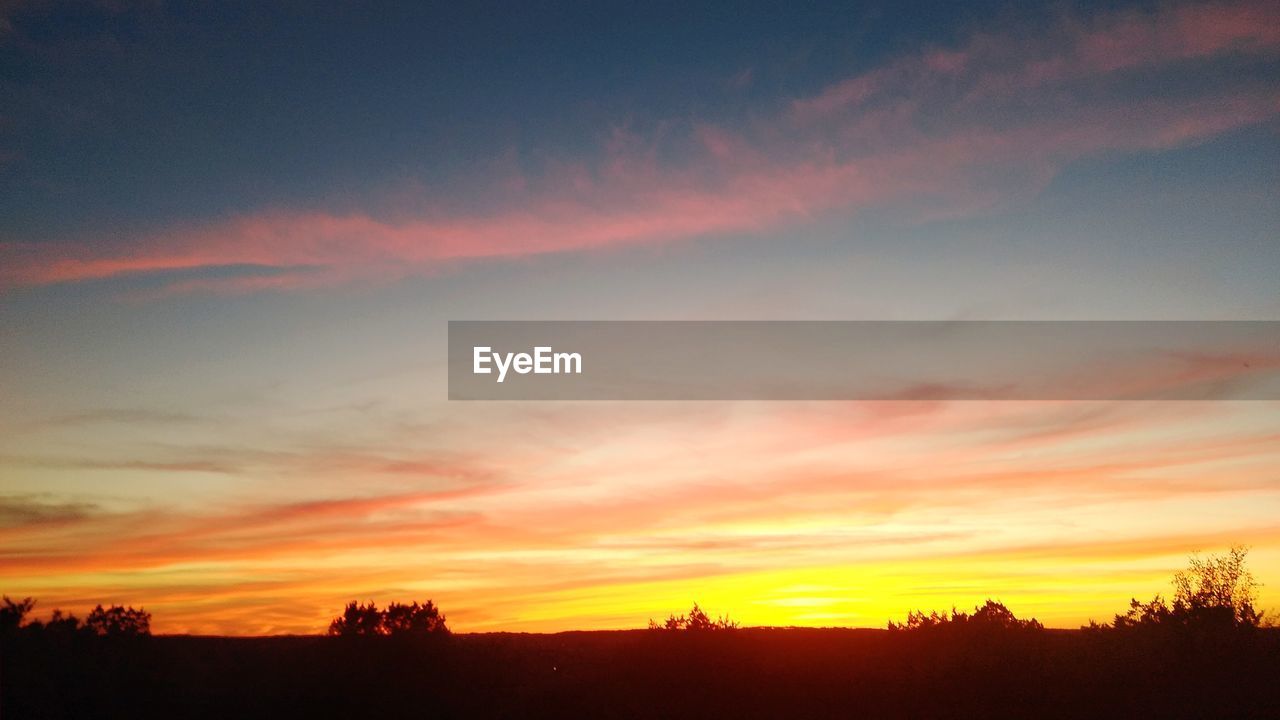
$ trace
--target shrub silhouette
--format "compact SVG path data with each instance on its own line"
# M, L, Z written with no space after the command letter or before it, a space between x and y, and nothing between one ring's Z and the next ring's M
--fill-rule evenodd
M59 609L55 609L50 619L42 624L42 628L45 632L66 635L73 634L86 629L81 623L75 615L69 613L65 614Z
M327 634L338 636L368 636L385 634L382 614L372 601L366 605L353 601L347 604L342 615L334 619L330 624Z
M15 602L6 595L3 599L3 605L0 605L0 636L12 635L21 627L26 617L36 605L35 600L29 597Z
M431 601L427 600L423 605L415 601L410 605L392 602L382 613L384 631L390 635L414 635L447 634L446 618Z
M334 636L420 635L445 634L449 633L445 617L430 599L421 604L417 602L410 604L393 602L384 610L379 610L374 602L363 604L353 601L347 604L342 615L333 619L328 629L328 634Z
M664 623L660 624L650 618L649 625L649 630L686 631L692 631L696 632L707 631L733 630L739 628L739 623L730 620L727 615L720 616L713 620L695 602L687 616L671 614Z
M1257 629L1264 617L1254 607L1258 585L1245 565L1248 549L1241 546L1232 546L1226 555L1202 558L1193 554L1186 569L1176 572L1173 578L1174 595L1171 605L1159 594L1146 604L1132 598L1128 612L1115 616L1112 626L1117 629L1152 628L1181 628L1201 630ZM1107 626L1091 625L1095 629Z
M981 606L977 606L972 614L958 611L953 607L950 614L932 611L927 614L922 611L910 611L904 623L888 622L888 629L895 631L925 631L946 628L964 628L981 631L1010 631L1043 630L1043 625L1034 618L1024 620L1018 618L1002 603L989 599Z
M89 613L84 622L83 627L92 633L102 636L149 636L151 615L143 609L116 605L104 609L102 605L98 605ZM67 623L67 620L60 617L59 612L57 618ZM69 619L74 623L74 617Z
M5 595L0 610L0 636L11 635L21 632L27 635L43 635L66 636L82 633L117 636L150 635L150 614L141 609L117 606L105 609L99 604L83 623L73 614L55 608L47 622L36 619L24 623L36 604L35 600L29 597L19 601L14 601Z

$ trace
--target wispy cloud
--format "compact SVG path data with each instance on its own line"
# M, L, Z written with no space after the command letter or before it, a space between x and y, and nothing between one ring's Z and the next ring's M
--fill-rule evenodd
M465 262L656 243L773 228L831 211L897 206L924 218L966 214L1004 204L1043 185L1068 163L1091 155L1175 148L1280 116L1276 84L1232 71L1235 63L1274 59L1280 51L1280 19L1274 3L1246 2L1162 5L1153 10L1128 10L1086 17L1063 15L1048 27L983 30L955 48L932 48L833 84L771 115L767 112L738 128L695 123L687 136L676 140L614 134L593 163L553 163L538 177L495 178L495 184L520 189L464 215L440 210L446 203L425 203L437 209L390 218L369 212L275 209L211 223L189 223L141 237L58 243L9 243L0 248L0 286L9 288L151 274L162 278L163 292L247 292L388 279L435 273ZM682 161L659 161L658 144L680 142ZM1176 75L1196 81L1173 84L1152 81Z
M431 595L445 604L460 629L632 625L694 588L734 587L739 604L777 594L793 574L832 584L869 582L857 575L875 566L892 579L862 592L896 612L929 600L943 558L986 592L1017 596L1026 584L1010 570L1040 573L1039 588L1069 577L1078 591L1127 580L1126 592L1143 592L1147 563L1198 548L1245 541L1268 551L1280 545L1272 515L1277 437L1244 402L1237 407L1184 403L914 403L743 406L725 418L711 407L656 426L647 417L604 406L582 417L563 410L518 410L490 430L509 438L502 464L466 452L396 459L359 451L279 455L261 477L286 478L307 467L305 478L290 481L304 499L231 496L188 504L10 497L7 526L0 529L0 579L9 589L70 606L76 599L147 602L165 631L316 631L345 598ZM568 434L555 448L505 431L536 416L541 423L603 425L608 433ZM800 610L748 605L727 608L756 622L804 620ZM1106 577L1083 578L1081 567L1093 564L1119 567ZM481 442L473 437L444 439L467 448ZM1115 609L1094 598L1087 612ZM1260 578L1275 571L1263 558ZM1063 623L1083 618L1067 609Z
M27 494L19 495L0 496L0 530L35 525L57 525L85 520L97 512L99 508L95 504L86 502L68 502L49 496Z

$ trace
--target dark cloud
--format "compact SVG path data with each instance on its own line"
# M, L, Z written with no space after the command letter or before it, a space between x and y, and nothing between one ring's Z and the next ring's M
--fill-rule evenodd
M56 524L85 520L101 513L100 507L94 503L56 500L48 496L37 494L0 496L0 528L15 528L27 526Z

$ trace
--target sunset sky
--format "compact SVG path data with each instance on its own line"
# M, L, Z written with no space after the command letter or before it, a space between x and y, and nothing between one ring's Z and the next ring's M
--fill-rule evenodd
M881 626L915 608L970 607L990 596L1050 626L1074 627L1161 592L1190 553L1248 545L1264 608L1280 608L1280 402L451 402L446 399L447 320L844 320L1095 319L1280 320L1280 4L1265 0L1213 3L924 3L538 4L61 2L0 0L0 592L81 614L101 601L146 606L158 633L319 633L347 600L436 600L455 631L627 628L697 603L747 624Z

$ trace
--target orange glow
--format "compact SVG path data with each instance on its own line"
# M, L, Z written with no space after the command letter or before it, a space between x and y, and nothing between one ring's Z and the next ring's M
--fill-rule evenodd
M159 631L245 634L318 631L348 599L434 598L459 630L545 630L641 626L649 619L697 602L749 624L878 626L915 608L965 607L992 596L1051 625L1073 626L1120 611L1130 597L1159 593L1190 551L1246 542L1267 603L1280 576L1280 534L1272 470L1280 456L1266 403L977 403L825 404L634 410L615 406L541 413L543 421L581 430L556 451L535 445L509 447L502 461L472 453L448 461L350 456L299 459L312 487L331 485L330 499L245 504L230 497L185 508L63 509L33 501L28 512L46 519L2 530L6 558L0 576L7 592L39 597L44 607L76 611L98 602L145 603ZM362 485L400 490L353 492ZM506 420L518 427L520 410Z

